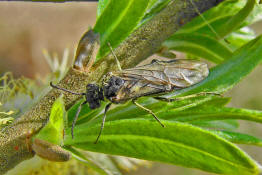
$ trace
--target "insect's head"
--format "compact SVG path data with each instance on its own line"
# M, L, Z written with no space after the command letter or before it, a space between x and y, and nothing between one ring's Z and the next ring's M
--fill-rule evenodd
M111 101L112 101L112 98L116 97L118 92L124 84L124 80L122 78L112 75L111 75L106 83L105 81L103 87L105 97Z
M100 101L103 100L104 100L103 91L103 89L95 84L88 84L86 90L86 100L89 104L89 107L92 109L99 108L101 104Z

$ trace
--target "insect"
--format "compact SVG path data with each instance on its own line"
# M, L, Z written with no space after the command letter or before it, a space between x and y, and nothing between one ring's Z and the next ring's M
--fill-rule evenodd
M131 100L136 106L148 112L159 122L162 127L164 126L156 115L151 110L144 107L136 102L139 97L148 96L152 96L156 99L170 102L178 99L169 99L159 96L163 94L191 86L201 81L207 77L209 72L207 64L196 60L181 59L177 59L166 61L162 61L154 59L150 64L148 64L132 68L122 70L118 61L110 45L109 46L115 58L120 71L110 72L103 77L101 85L95 84L88 84L85 93L78 93L53 85L51 81L50 85L54 88L58 89L77 95L81 95L85 96L85 101L80 105L78 109L72 125L72 131L71 129L72 138L74 137L73 130L82 107L82 105L88 103L91 109L95 109L101 107L101 101L105 101L105 97L110 102L106 105L99 134L95 142L97 143L104 127L107 112L109 109L112 103L117 104L124 103Z
M209 72L207 64L199 61L186 59L177 59L166 61L154 60L149 64L128 69L122 70L120 64L109 43L108 44L119 68L119 71L107 73L102 80L101 85L95 84L88 84L84 93L78 93L53 85L51 81L50 85L54 88L68 92L72 94L85 96L85 100L79 107L72 124L71 133L73 139L74 136L73 131L80 112L83 105L87 103L91 109L95 109L101 107L101 102L106 99L110 101L105 108L104 114L101 125L100 131L96 140L95 143L97 143L101 135L103 130L107 112L112 104L124 103L131 100L136 106L148 112L159 122L162 127L164 126L155 114L151 110L144 107L135 101L142 96L151 96L155 99L170 102L181 99L189 98L201 95L211 94L216 95L221 95L210 92L205 92L177 98L173 99L164 98L159 96L176 90L177 90L189 87L200 82L208 76ZM206 23L213 33L219 38L221 38L211 25L207 22L194 3L190 0L191 3L199 15Z

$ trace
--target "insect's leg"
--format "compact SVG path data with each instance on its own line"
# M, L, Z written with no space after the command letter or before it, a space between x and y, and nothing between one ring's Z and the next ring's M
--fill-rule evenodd
M72 140L74 137L74 128L77 120L82 107L82 105L86 104L87 102L88 101L83 101L85 102L81 103L77 110L77 112L75 116L72 124L71 132Z
M109 42L108 41L108 45L116 61L119 71L123 71L122 70L119 60L118 61L117 57L114 52Z
M160 101L171 102L176 101L176 99L172 99L163 97L152 97L155 99Z
M136 102L134 98L132 101L137 107L138 107L151 114L159 123L162 127L165 127L165 125L161 123L161 122L157 116L149 109L148 109L141 105Z
M110 103L106 105L103 118L102 121L100 131L96 140L94 143L96 144L98 141L102 133L102 129L103 130L106 117L106 114L110 107L112 103Z
M216 95L221 96L221 94L213 92L200 92L200 93L189 95L181 97L172 98L158 97L152 97L154 98L161 101L170 102L183 100L192 98L200 96L212 95Z
M81 93L73 92L64 88L59 87L55 85L54 86L52 82L50 82L50 86L57 89L68 92L75 95L85 95L85 93Z

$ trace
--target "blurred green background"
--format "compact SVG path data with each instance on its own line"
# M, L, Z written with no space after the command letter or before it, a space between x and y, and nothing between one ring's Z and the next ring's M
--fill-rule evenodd
M16 77L24 76L31 78L36 78L43 77L51 71L46 62L42 53L43 49L47 49L52 54L57 54L60 59L65 48L70 49L70 58L73 58L74 50L81 36L89 27L94 25L96 16L96 9L97 3L93 2L89 3L41 3L19 2L0 2L0 76L5 72L13 72ZM229 106L240 107L259 110L262 110L262 70L260 65L247 77L230 91L225 95L233 98ZM194 175L200 175L211 174L200 171L171 165L157 163L153 163L152 168L138 168L138 170L128 173L131 175L157 175L162 174L169 175L173 174ZM261 125L246 121L245 123L240 121L240 127L238 130L245 133L247 132L262 139L262 129ZM257 147L239 145L257 161L262 165L262 149ZM262 21L251 26L258 34L262 34Z

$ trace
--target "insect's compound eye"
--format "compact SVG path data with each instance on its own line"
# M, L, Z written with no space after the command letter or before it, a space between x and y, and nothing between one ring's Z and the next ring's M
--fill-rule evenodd
M153 59L151 62L151 64L158 62L158 60L157 59Z
M124 84L124 80L120 78L116 78L115 84L119 86L123 85Z
M108 81L109 86L120 86L124 84L124 80L118 77L114 76L112 76L109 81L109 83Z

